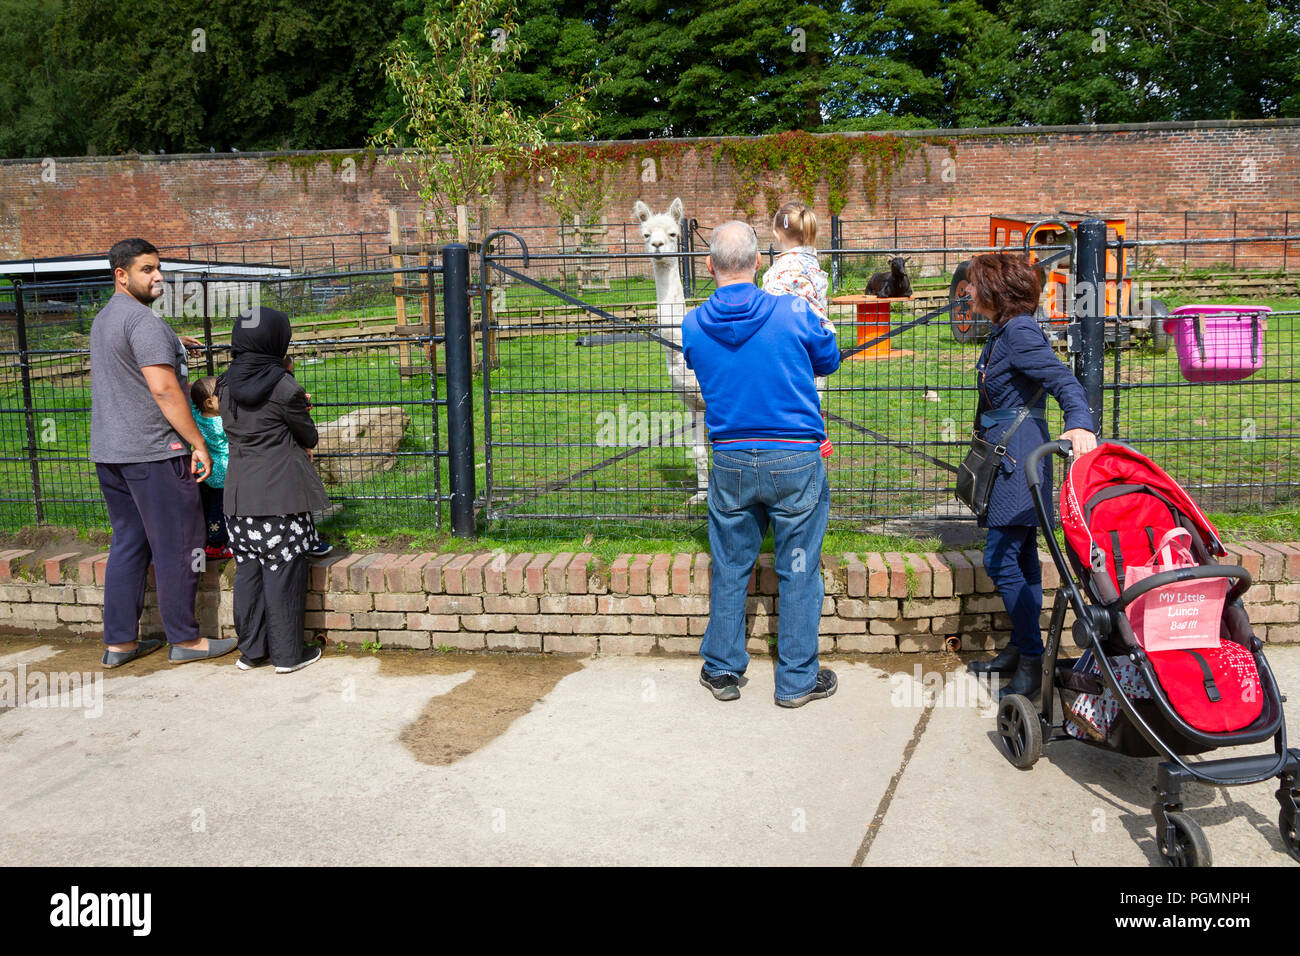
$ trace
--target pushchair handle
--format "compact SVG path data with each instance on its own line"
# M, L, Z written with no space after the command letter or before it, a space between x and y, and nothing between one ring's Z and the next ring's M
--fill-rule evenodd
M1040 480L1038 464L1044 454L1054 453L1059 454L1063 457L1068 457L1072 451L1072 443L1064 438L1042 444L1031 451L1026 458L1026 477L1028 484L1031 488L1036 488Z
M1230 604L1242 595L1253 583L1252 576L1244 568L1237 566L1203 565L1195 567L1181 568L1154 574L1126 589L1121 596L1117 609L1122 610L1126 608L1136 599L1157 588L1176 583L1194 579L1222 577L1236 579L1236 583L1231 587L1224 601Z
M1037 466L1042 455L1056 452L1064 457L1068 457L1073 453L1072 444L1068 439L1058 439L1039 446L1029 453L1026 459L1026 476L1028 484L1031 488L1037 487L1040 478ZM1125 441L1113 438L1100 439L1098 444L1115 444L1126 448L1133 449L1132 445Z

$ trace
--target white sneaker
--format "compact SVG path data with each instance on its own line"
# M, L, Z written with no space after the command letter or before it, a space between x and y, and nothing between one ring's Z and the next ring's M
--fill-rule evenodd
M276 666L275 673L280 674L287 674L304 668L320 659L323 653L322 648L318 647L308 648L308 654L306 658L297 664L288 666Z

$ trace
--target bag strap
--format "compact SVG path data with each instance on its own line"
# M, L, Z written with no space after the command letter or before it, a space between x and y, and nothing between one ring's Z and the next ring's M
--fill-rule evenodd
M1165 532L1153 550L1153 559L1159 557L1176 538L1186 537L1188 547L1191 543L1193 537L1188 530L1181 527L1174 527ZM1172 564L1172 554L1169 554L1167 559L1160 559L1162 564Z
M1125 589L1125 583L1124 562L1118 532L1112 529L1109 533L1112 544L1112 554L1114 562L1117 583L1121 592Z
M1193 656L1202 671L1204 688L1210 703L1217 703L1222 699L1214 679L1213 674L1205 658L1200 654L1192 650L1188 649L1183 651Z
M1044 389L1040 387L1034 395L1021 409L1021 413L1011 420L1011 425L1002 436L1001 446L1006 446L1015 432L1024 422L1034 409L1034 405L1043 395ZM986 369L993 358L993 350L997 349L997 343L1002 341L1002 331L1006 326L999 326L983 345L988 351L988 356L980 355ZM975 431L979 431L980 402L975 402ZM984 390L980 388L980 398L984 398ZM1039 332L1044 332L1040 325ZM980 367L977 361L975 367Z
M1029 401L1024 405L1008 429L1002 436L999 444L1004 447L1008 444L1015 433L1029 416L1033 409L1033 406L1044 393L1044 389L1040 387Z

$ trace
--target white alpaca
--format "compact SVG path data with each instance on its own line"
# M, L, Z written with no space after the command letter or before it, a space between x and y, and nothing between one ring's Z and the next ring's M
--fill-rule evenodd
M679 251L684 214L682 200L675 198L666 213L655 214L642 200L634 204L634 214L641 224L647 252L661 255L652 260L656 287L659 334L679 347L682 342L681 327L685 313L684 292L680 277L678 259L662 257ZM688 438L697 470L696 494L688 500L688 504L702 503L707 499L709 461L705 422L705 406L695 375L686 367L681 349L665 349L668 373L674 392L686 408L690 426Z

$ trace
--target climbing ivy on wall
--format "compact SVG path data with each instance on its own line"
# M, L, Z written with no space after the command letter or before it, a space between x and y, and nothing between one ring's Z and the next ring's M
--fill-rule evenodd
M889 134L873 135L812 134L796 130L768 136L691 142L660 140L596 143L553 143L524 151L505 167L501 180L507 205L521 185L541 191L567 222L576 214L585 220L621 193L618 185L671 179L676 171L672 163L689 150L711 153L715 172L729 171L736 209L748 216L757 215L760 194L770 215L791 190L808 205L813 205L820 184L826 184L830 214L839 214L849 201L854 187L855 159L859 161L862 195L871 208L888 195L899 167L919 152L924 162L927 181L932 173L925 145L945 147L951 157L955 152L954 142L940 137L903 137ZM302 180L305 190L312 169L325 160L336 173L347 158L353 158L358 169L374 169L375 152L352 154L271 156L267 166L287 165Z
M365 171L372 174L376 161L376 151L372 148L368 148L364 151L344 154L333 152L324 155L317 153L300 153L272 156L266 160L268 170L273 170L279 167L287 167L294 176L301 181L304 192L308 189L310 179L317 165L323 162L328 163L332 173L337 174L344 169L346 163L351 159L353 172Z
M541 170L555 170L550 185L553 190L572 195L580 207L586 198L614 194L615 184L630 174L632 181L640 181L647 173L647 163L653 163L653 175L650 181L671 177L671 169L665 161L679 157L690 148L689 144L668 140L600 143L554 143L527 152L523 160L512 164L502 176L507 205L513 198L513 192L520 182L540 177L539 187L548 184ZM574 207L564 217L567 221L573 213L584 215L592 210ZM593 188L584 189L576 182L579 177ZM629 162L635 163L629 171Z
M806 204L813 205L818 185L826 183L830 214L838 214L849 201L854 157L861 159L863 195L874 210L882 188L887 196L894 174L905 161L920 150L925 161L927 179L931 172L922 145L952 145L947 141L934 138L917 139L890 135L813 135L799 129L763 137L719 141L712 152L715 169L725 160L731 165L737 208L751 216L757 213L756 201L759 193L763 194L769 215L782 200L777 182L782 177Z

